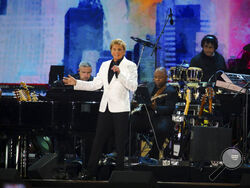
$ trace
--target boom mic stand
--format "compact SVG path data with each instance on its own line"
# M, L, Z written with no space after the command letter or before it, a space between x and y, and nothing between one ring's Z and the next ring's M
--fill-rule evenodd
M141 58L143 54L145 46L146 45L142 45L142 48L139 58L137 65L137 68L139 68L141 60Z
M145 46L152 48L153 48L153 50L151 56L152 56L155 51L155 53L156 54L156 49L159 48L159 49L162 47L158 46L158 43L160 38L163 33L164 29L165 28L168 21L171 16L172 18L172 13L169 14L171 15L168 15L167 21L166 21L163 29L160 36L158 38L156 43L154 44L149 41L143 40L139 38L131 36L130 38L136 42L142 45L142 48L137 65L137 68L139 68L141 60L144 50ZM132 130L131 126L131 120L129 123L129 150L128 163L129 169L131 166L131 139L132 135L131 130ZM155 54L155 67L156 69L156 56ZM134 98L134 97L135 96L131 97ZM130 115L131 117L131 112Z
M156 45L153 44L149 41L143 40L139 38L131 36L130 38L136 42L142 45L142 48L139 58L137 65L138 69L139 68L141 59L144 51L145 46L152 48Z
M140 53L139 59L137 64L137 68L139 68L141 60L144 50L145 46L149 47L153 47L155 45L153 44L149 41L143 40L139 38L131 36L130 38L136 42L142 45L142 49ZM132 128L131 119L130 117L129 124L129 143L128 164L129 169L131 166L131 146L132 142L131 144L132 134ZM135 97L135 92L132 98L133 100ZM131 111L129 115L131 118Z
M153 49L151 55L152 56L155 51L156 56L155 54L155 67L157 67L157 57L156 59L157 51L156 52L157 48L161 48L159 47L157 47L160 39L162 35L164 32L166 26L170 18L172 18L172 12L170 7L170 14L168 15L163 28L159 36L158 37L156 42L154 46L153 45Z

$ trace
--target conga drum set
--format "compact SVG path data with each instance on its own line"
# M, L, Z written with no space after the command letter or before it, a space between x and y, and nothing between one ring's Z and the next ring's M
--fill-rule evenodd
M171 67L169 70L169 78L172 82L169 84L175 87L178 93L180 100L176 104L175 112L172 115L172 120L175 124L174 129L174 133L172 138L173 144L173 153L179 153L173 157L177 158L181 158L183 151L187 144L182 144L187 142L189 129L190 126L194 126L195 122L194 117L198 117L198 113L200 109L200 106L197 101L198 101L200 92L199 93L199 88L201 84L201 79L203 75L202 69L197 67L190 67L188 68L179 66L181 67ZM179 152L176 152L176 148L178 148Z
M198 115L199 110L200 106L197 102L200 97L200 93L199 89L202 84L201 80L203 75L203 72L201 68L197 67L190 67L188 68L179 66L175 67L171 67L169 70L169 78L172 82L169 84L175 87L178 93L180 100L181 101L176 104L176 111L178 111L178 115L176 114L172 115L174 116L179 116L176 118L178 122L182 119L184 119L180 117L180 114L187 115L189 110L192 112L192 115Z
M188 67L190 68L183 67L179 66L181 67L176 66L178 67L171 67L169 70L169 78L174 82L184 81L191 82L195 82L200 83L203 75L202 69L197 67Z
M170 84L175 87L178 93L179 98L185 100L186 96L186 91L187 89L191 89L192 91L192 99L193 97L196 101L198 99L199 95L198 87L199 88L201 84L201 79L203 75L202 69L197 67L190 67L188 68L179 66L176 67L171 67L169 70L169 77L172 82Z

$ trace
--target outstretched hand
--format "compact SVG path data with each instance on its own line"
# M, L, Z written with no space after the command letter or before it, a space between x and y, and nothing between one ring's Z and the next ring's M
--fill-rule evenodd
M76 84L76 79L70 75L67 76L69 77L63 77L63 83L66 85L70 85L75 86Z

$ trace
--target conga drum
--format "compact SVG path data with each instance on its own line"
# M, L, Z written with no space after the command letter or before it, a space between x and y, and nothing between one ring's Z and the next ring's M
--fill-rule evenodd
M186 78L186 68L182 67L171 67L169 70L169 76L172 81L184 81Z
M189 67L186 72L187 81L190 82L200 82L203 75L202 69L197 67Z

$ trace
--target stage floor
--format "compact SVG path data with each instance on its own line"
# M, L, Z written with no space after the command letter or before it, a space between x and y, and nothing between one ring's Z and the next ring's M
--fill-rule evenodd
M226 169L218 176L216 180L212 181L209 179L209 175L219 167L203 167L199 166L195 167L187 166L157 166L135 165L124 171L122 171L122 179L118 177L115 182L116 184L112 183L112 176L115 172L119 175L119 171L114 171L112 167L108 166L102 166L99 170L99 181L93 181L66 179L37 179L23 178L20 182L26 186L20 188L29 188L33 187L38 188L52 187L69 188L85 188L100 187L98 188L115 187L129 187L135 185L138 187L150 187L149 183L155 182L154 186L161 188L168 188L175 187L179 188L186 187L203 187L201 188L224 187L228 188L233 187L242 187L242 184L248 185L244 187L250 187L250 165L243 165L239 168L234 170L230 170ZM150 172L154 178L151 182L144 173ZM134 180L138 180L138 182L133 182ZM113 176L113 178L117 178L117 176ZM1 187L5 188L4 186Z
M73 180L29 180L24 183L28 186L26 187L45 188L76 188L124 188L122 187L131 188L135 188L133 187L140 188L140 187L147 188L151 187L154 188L199 188L197 187L204 188L214 188L218 187L225 188L231 188L244 187L237 183L212 183L190 182L165 182L157 181L154 185L150 186L149 184L139 183L127 183L113 184L108 181L93 181Z

